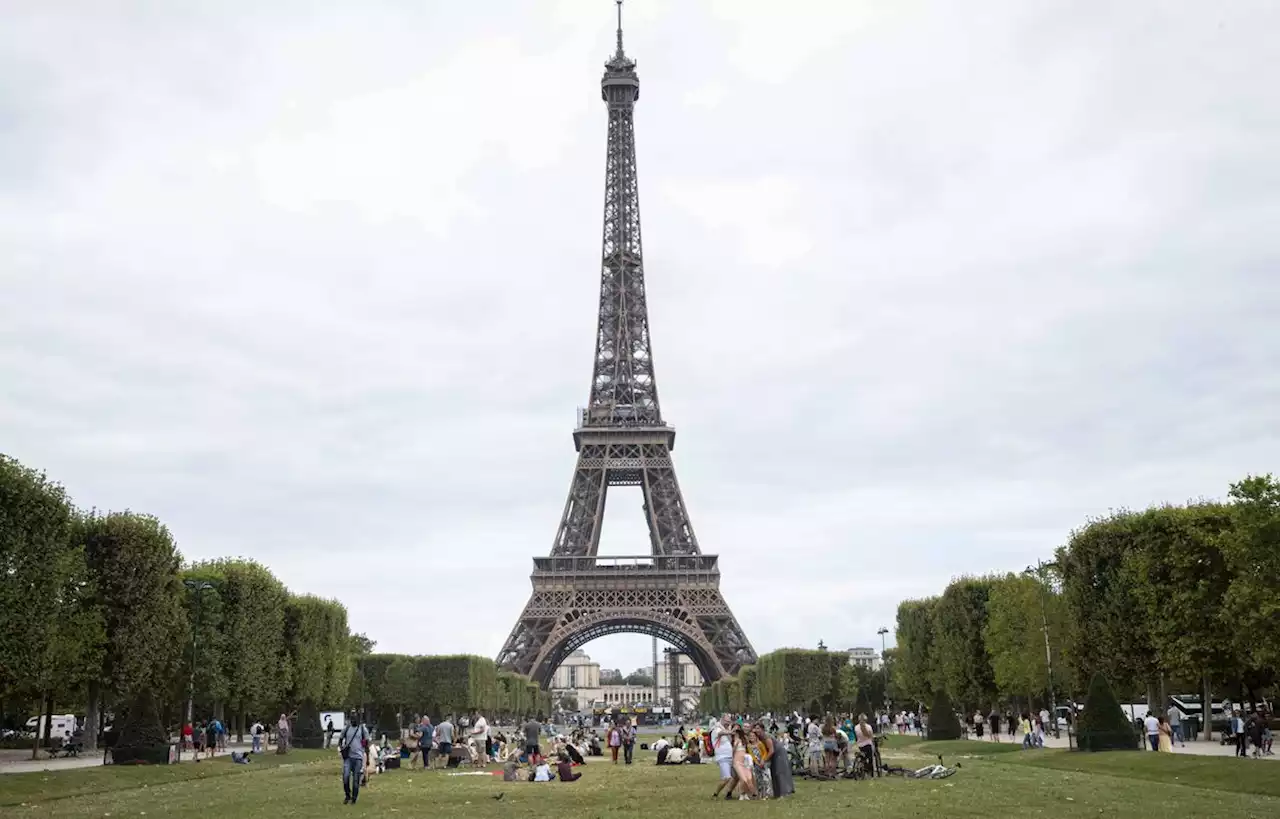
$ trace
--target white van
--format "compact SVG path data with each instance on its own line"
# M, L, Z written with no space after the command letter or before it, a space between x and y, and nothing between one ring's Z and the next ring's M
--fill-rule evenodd
M52 715L52 729L49 736L60 738L65 737L67 733L74 734L79 726L74 714L63 714L61 715ZM26 731L44 737L44 715L30 717L26 724Z

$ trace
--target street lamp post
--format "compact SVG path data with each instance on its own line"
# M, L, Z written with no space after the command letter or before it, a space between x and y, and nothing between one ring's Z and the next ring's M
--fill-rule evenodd
M882 670L884 682L884 706L887 714L889 707L888 682L886 656L887 652L885 640L885 635L890 632L887 628L882 626L878 629L877 634L881 637L882 643Z
M214 589L213 585L207 581L185 580L183 584L195 594L196 619L192 632L192 656L189 683L188 699L186 705L186 723L191 724L193 719L194 679L197 662L198 632L201 622L201 608L202 594L205 590Z

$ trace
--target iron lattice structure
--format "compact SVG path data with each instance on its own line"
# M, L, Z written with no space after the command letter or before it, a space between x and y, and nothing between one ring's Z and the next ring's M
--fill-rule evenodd
M589 398L573 434L578 460L550 557L534 559L533 593L499 655L498 665L530 676L545 687L567 654L598 637L617 632L640 632L661 638L692 658L707 681L717 680L756 660L756 654L720 592L717 557L701 553L676 476L672 456L676 431L662 420L654 370L645 292L633 112L640 91L635 62L623 53L620 0L616 52L606 63L600 87L609 112L600 296L593 376ZM652 553L633 557L597 557L606 497L610 486L641 486Z

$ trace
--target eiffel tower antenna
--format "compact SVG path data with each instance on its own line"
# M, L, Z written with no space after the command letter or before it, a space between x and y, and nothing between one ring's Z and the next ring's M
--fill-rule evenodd
M534 557L533 592L497 659L500 666L529 676L545 687L564 658L594 638L620 632L638 632L666 641L691 658L706 681L714 681L756 660L755 652L721 594L718 556L702 554L677 480L672 455L676 432L661 415L651 347L641 237L634 115L640 87L635 63L623 51L620 0L618 6L617 47L601 78L601 94L607 109L607 142L599 307L591 386L586 407L580 410L573 438L578 457L562 517L548 557ZM607 492L610 486L640 486L651 548L649 555L619 557L597 556Z
M624 57L622 19L622 12L623 0L615 0L617 8L617 25L616 36L617 42L616 57Z

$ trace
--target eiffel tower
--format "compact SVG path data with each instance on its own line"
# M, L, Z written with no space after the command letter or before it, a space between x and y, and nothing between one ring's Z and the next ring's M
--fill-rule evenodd
M603 635L635 631L663 639L691 658L707 681L717 680L756 660L755 652L719 590L718 557L701 553L678 483L671 456L676 431L662 420L651 351L643 269L633 110L640 91L636 65L623 51L621 0L618 4L617 52L606 62L601 87L608 114L602 266L595 360L589 399L572 436L579 455L560 525L549 557L534 557L533 592L497 659L499 666L525 674L547 688L557 667L572 651ZM597 557L607 492L610 486L641 486L651 545L651 555Z

